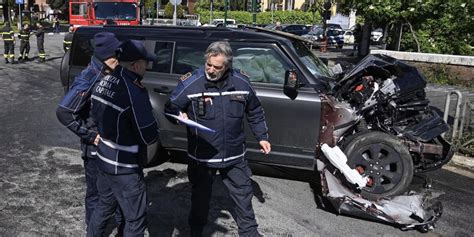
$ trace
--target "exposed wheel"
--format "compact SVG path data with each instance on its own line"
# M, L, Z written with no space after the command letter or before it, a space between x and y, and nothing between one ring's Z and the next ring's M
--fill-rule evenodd
M348 165L353 168L359 171L363 176L367 176L369 180L366 187L362 190L361 195L369 199L374 200L384 197L397 195L403 193L408 187L412 180L414 171L412 158L407 147L398 140L395 136L380 132L367 132L354 135L348 142L344 149L348 159Z

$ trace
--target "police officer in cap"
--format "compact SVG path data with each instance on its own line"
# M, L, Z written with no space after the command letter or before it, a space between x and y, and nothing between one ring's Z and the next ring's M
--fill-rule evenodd
M90 114L92 88L106 75L110 74L118 64L118 60L116 54L116 50L122 43L117 39L113 33L105 32L101 32L94 35L94 51L89 65L75 79L70 89L60 103L56 111L57 118L66 127L80 137L81 142L82 158L84 162L86 185L85 205L86 209L86 225L89 225L92 214L97 204L99 197L97 188L98 160L96 153L96 146L99 141L99 135L97 127ZM116 214L116 220L118 225L122 224L123 220L119 209ZM121 228L124 226L119 226L119 233Z
M147 197L144 179L143 168L147 153L147 146L156 142L158 138L158 125L153 115L148 93L141 81L145 73L149 61L156 61L156 56L146 51L143 41L130 40L123 43L119 50L118 56L120 63L111 75L104 77L94 88L92 94L92 115L97 124L100 137L97 153L99 160L99 175L97 184L99 191L99 202L94 212L87 230L87 236L102 236L106 227L107 219L113 212L118 205L122 209L125 220L124 236L143 236L146 228L146 219Z
M192 201L189 221L192 236L202 236L203 229L207 221L213 181L218 170L224 183L228 190L234 205L235 218L240 236L260 236L251 201L253 196L251 180L251 171L245 158L246 150L245 146L244 117L246 117L249 124L261 147L261 151L266 154L271 151L263 109L257 96L250 84L248 77L237 70L232 70L232 51L230 45L224 41L219 41L211 44L206 51L206 64L192 73L184 75L165 106L165 112L181 116L182 119L190 119L214 130L216 132L203 131L188 127L187 131L189 164L188 165L188 174L189 180L192 185Z

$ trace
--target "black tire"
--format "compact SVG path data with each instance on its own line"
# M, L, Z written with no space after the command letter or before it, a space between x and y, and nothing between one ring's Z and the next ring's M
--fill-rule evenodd
M348 158L348 165L352 168L356 168L363 176L368 176L370 180L365 188L362 189L361 195L366 198L372 200L377 200L384 197L394 196L405 192L408 187L411 183L413 177L414 169L412 158L407 147L400 140L393 136L382 132L371 131L357 134L350 138L344 150Z
M147 159L144 166L145 168L149 168L153 167L158 166L170 160L171 156L170 157L170 152L164 148L163 147L159 142L155 143L147 146Z
M65 94L69 89L70 85L69 78L69 64L70 54L70 50L66 52L62 58L60 66L60 76L61 82L63 86Z

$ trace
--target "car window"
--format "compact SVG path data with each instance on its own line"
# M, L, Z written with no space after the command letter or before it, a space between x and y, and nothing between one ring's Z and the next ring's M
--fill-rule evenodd
M234 58L233 59L233 68L241 70L248 75L251 82L255 82L275 84L284 84L285 71L289 69L288 65L274 48L270 47L254 46L235 44L231 44Z
M206 50L210 43L211 42L187 42L179 41L181 42L176 42L176 46L173 66L172 73L177 74L185 74L193 71L204 65L205 61L204 56Z
M303 63L306 67L316 78L323 77L329 78L333 76L331 72L326 65L307 48L302 42L298 41L293 41L293 46L298 56Z
M72 15L78 15L82 16L87 14L87 8L85 3L77 4L78 3L74 3L70 5L72 5L71 14Z
M170 42L156 41L155 46L155 48L154 52L157 57L157 60L153 63L152 68L151 70L157 72L170 73L171 71L171 63L173 59L173 54L174 42Z
M77 66L81 66L86 67L90 62L91 57L93 54L94 46L93 48L94 42L94 34L83 34L75 33L74 45L71 54L72 55L71 60L71 65ZM128 39L139 40L144 40L144 37L136 36L129 36L117 35L118 40L122 42Z

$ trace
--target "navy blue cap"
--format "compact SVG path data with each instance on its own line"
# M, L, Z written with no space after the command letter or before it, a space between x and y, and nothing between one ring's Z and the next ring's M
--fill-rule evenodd
M158 58L157 57L156 55L147 51L143 42L138 40L126 40L117 51L119 61L127 62L131 62L139 60L154 61Z
M94 42L95 44L94 51L93 55L97 58L102 61L104 61L112 57L116 56L116 52L117 48L121 45L121 43L116 37L114 33L108 32L101 32L94 35Z

